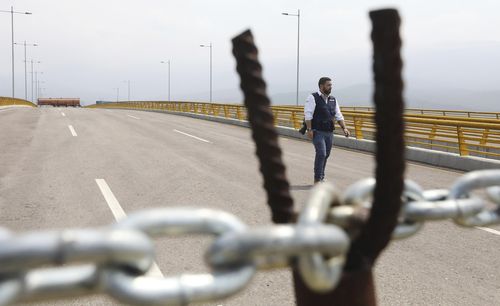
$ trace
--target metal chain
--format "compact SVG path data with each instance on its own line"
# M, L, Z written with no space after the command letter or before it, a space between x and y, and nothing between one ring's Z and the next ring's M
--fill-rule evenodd
M330 184L325 183L314 186L309 199L299 215L297 224L265 226L250 229L235 216L218 210L193 208L168 208L138 212L117 223L105 228L50 231L16 234L0 227L0 305L101 293L109 295L124 303L134 305L181 305L218 300L235 294L248 284L257 270L289 267L295 261L307 286L318 292L330 290L338 284L350 242L359 232L370 213L372 195L375 183L375 179L363 179L350 186L342 193ZM500 224L500 170L481 170L462 175L449 189L424 190L412 180L406 180L402 199L403 207L393 238L406 238L418 232L426 221L450 219L461 226L470 227ZM190 274L161 278L146 276L154 261L153 237L188 234L209 234L216 237L204 256L212 272L203 274ZM478 189L486 189L486 200L471 193Z

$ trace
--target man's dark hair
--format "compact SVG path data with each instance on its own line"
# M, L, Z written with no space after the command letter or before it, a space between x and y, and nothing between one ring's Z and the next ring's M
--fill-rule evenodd
M318 87L320 87L320 86L325 84L327 81L331 81L332 80L328 77L321 77L318 82Z

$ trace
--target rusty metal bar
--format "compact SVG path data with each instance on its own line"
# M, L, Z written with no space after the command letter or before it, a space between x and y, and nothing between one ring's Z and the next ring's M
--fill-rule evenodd
M248 120L252 130L252 136L256 146L256 154L260 163L260 170L263 175L264 181L264 187L266 191L268 199L268 204L271 209L273 222L278 223L287 223L292 221L294 217L293 206L293 200L290 194L288 181L286 177L286 170L282 160L282 152L278 144L278 135L273 125L274 119L270 105L271 103L266 93L266 85L262 75L262 67L258 60L258 51L254 43L252 32L248 30L232 39L234 55L237 63L237 71L240 76L241 80L240 86L245 96L244 103L247 109Z
M374 194L374 201L370 217L358 236L353 242L349 251L346 264L340 284L333 291L322 294L318 294L308 289L302 281L299 275L294 270L294 283L298 305L342 305L365 306L376 305L376 300L372 270L375 261L382 251L388 244L396 224L401 204L401 196L403 188L404 160L404 144L403 101L402 94L403 84L401 75L402 63L400 56L401 41L399 35L400 18L397 11L392 9L369 12L373 27L371 36L374 48L373 63L375 86L374 100L376 107L375 121L377 125L376 176L377 182Z
M377 143L376 158L377 165L376 170L376 185L374 193L374 201L369 220L358 238L352 245L346 266L348 271L366 263L373 264L382 251L388 244L396 224L401 204L401 196L403 189L403 179L405 166L404 151L404 122L403 117L404 105L402 93L403 89L402 72L402 61L400 56L401 40L399 34L400 18L397 11L391 9L370 12L370 16L373 25L372 38L374 46L373 65L375 84L374 100L376 107L375 119L377 127L376 139Z

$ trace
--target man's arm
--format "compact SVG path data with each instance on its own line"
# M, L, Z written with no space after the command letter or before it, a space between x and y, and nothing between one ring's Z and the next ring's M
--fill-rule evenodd
M306 126L307 126L307 130L312 130L312 120L305 120Z
M350 136L350 132L349 131L346 127L344 120L344 118L341 112L338 102L336 103L335 112L335 119L341 127L345 136L348 137Z
M307 134L310 139L314 138L313 137L312 126L312 120L315 108L315 101L313 96L309 95L304 105L304 117L307 128Z

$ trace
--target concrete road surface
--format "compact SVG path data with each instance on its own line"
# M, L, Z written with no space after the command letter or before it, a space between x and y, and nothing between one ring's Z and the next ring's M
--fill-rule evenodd
M271 223L249 129L178 116L147 112L119 110L58 108L13 108L0 111L0 225L15 231L21 231L54 228L102 226L114 222L116 212L111 209L97 182L105 183L125 214L147 208L184 206L217 208L235 214L250 226L265 225ZM376 268L377 292L380 305L500 305L500 228L491 227L494 231L458 228L450 221L427 223L419 234L409 239L392 243L380 259ZM158 267L165 276L187 272L208 272L202 257L212 238L196 236L180 238L156 239ZM239 295L207 305L294 305L290 271L286 270L259 272L250 285ZM280 138L294 197L298 208L304 204L311 186L314 149L310 143L293 139ZM334 148L327 167L327 179L342 189L360 179L373 175L373 155ZM410 163L406 175L426 188L448 187L462 173ZM93 296L56 302L47 302L42 305L108 305L117 303L109 297Z

